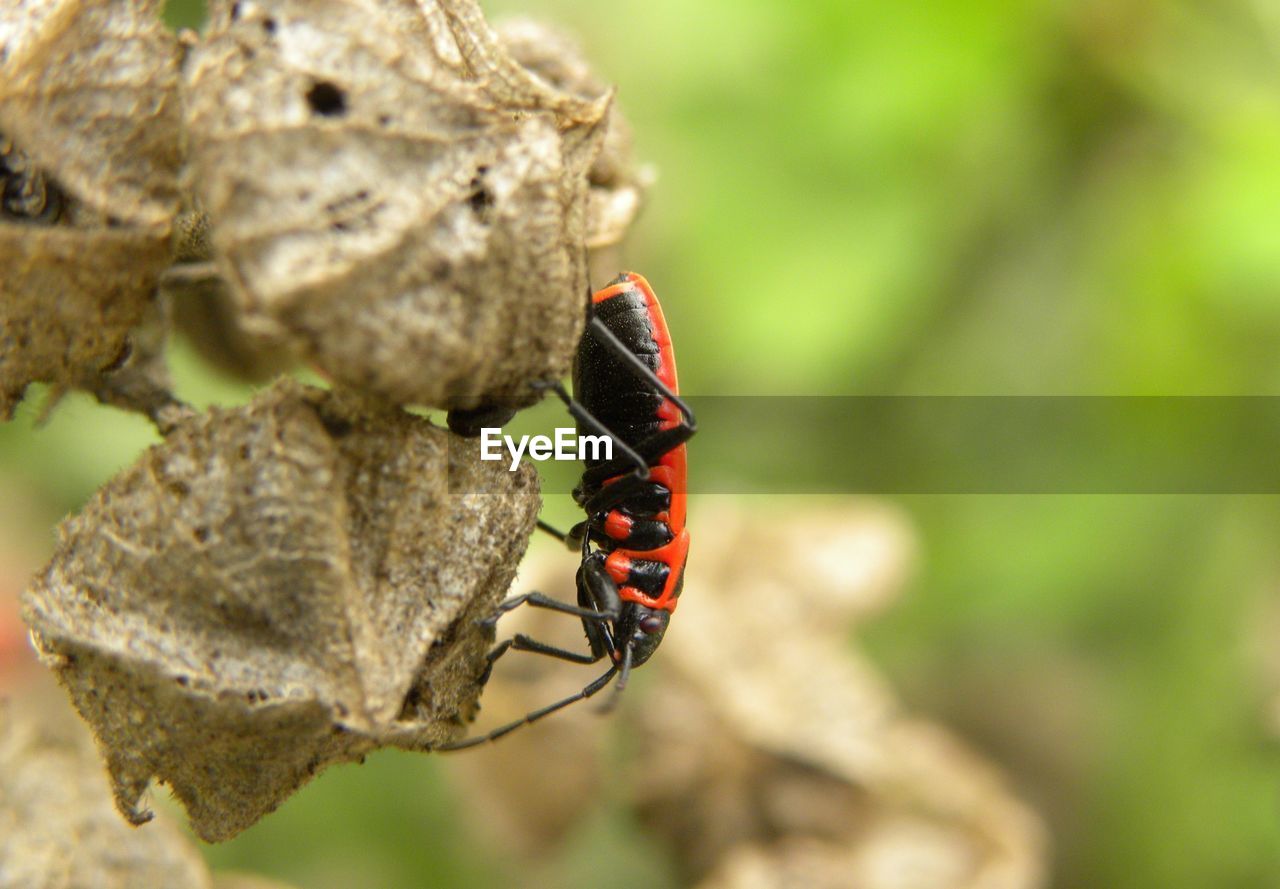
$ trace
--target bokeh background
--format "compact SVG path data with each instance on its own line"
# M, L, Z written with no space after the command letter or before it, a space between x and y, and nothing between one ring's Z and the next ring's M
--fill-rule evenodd
M523 13L561 24L579 37L633 124L638 154L660 173L626 256L656 284L678 343L682 389L695 395L878 394L1276 395L1280 384L1280 8L1263 0L1082 0L1078 2L779 2L775 0L487 0L491 17ZM915 562L902 602L861 633L861 640L909 707L949 725L1008 773L1013 789L1048 822L1054 886L1262 887L1280 885L1280 546L1280 504L1274 496L952 496L895 497L917 537ZM210 861L287 879L302 887L519 886L525 859L482 838L461 818L452 760L385 752L326 774L240 839L206 850ZM52 550L52 525L155 438L144 422L72 395L39 427L36 398L0 434L0 687L21 682L26 665L16 594ZM556 848L543 851L565 886L667 886L677 880L627 810L606 794ZM181 341L172 347L180 395L199 404L244 401L250 390L215 374ZM857 460L857 441L824 441L832 460ZM198 3L172 2L171 21L197 23ZM545 512L561 524L572 519L564 497ZM693 467L724 458L694 443ZM663 688L640 683L633 707ZM763 495L746 500L749 510L771 509ZM821 443L823 428L793 431ZM556 424L554 410L529 422ZM746 428L735 446L753 447Z

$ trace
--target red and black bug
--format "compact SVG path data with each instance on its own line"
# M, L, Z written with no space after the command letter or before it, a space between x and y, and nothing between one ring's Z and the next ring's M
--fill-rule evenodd
M576 693L485 734L436 748L442 750L461 749L492 741L575 702L593 696L618 676L618 692L624 687L631 669L645 663L659 646L681 592L689 542L686 526L686 443L696 431L695 416L679 395L673 347L660 304L646 279L628 272L591 296L589 320L574 361L574 400L559 383L547 384L565 403L581 431L610 435L615 444L613 460L589 460L573 496L587 516L566 535L539 521L539 526L581 553L575 606L534 591L505 601L491 620L523 603L580 617L591 649L589 655L554 647L520 634L498 645L489 656L489 666L509 650L528 651L586 665L610 658L609 670Z

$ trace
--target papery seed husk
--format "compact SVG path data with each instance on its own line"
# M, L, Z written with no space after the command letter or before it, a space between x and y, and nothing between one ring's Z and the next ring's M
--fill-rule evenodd
M304 355L332 379L397 402L462 408L505 398L528 404L540 396L529 383L565 376L585 318L586 175L603 142L609 97L584 98L555 90L510 59L471 2L389 4L358 0L249 0L213 6L209 31L188 57L185 74L193 188L212 223L214 253L252 334L269 337Z
M475 623L504 596L532 529L538 505L534 472L477 460L477 446L404 412L283 381L242 408L214 410L188 418L60 527L57 553L24 597L24 615L39 649L97 735L112 774L118 805L130 821L148 817L139 800L153 776L171 786L203 839L224 840L253 823L324 767L390 744L419 750L457 735L479 692L476 682L494 632Z

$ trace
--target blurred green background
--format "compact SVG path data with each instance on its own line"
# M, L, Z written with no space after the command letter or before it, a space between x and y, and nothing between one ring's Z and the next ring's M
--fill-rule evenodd
M1081 2L873 2L489 0L489 15L530 14L565 26L581 39L635 128L638 155L661 174L626 256L657 286L679 344L682 388L692 394L1280 394L1280 8L1263 0L1085 0ZM1108 496L900 497L919 529L922 558L905 601L870 629L870 646L912 708L943 718L1010 771L1020 794L1048 818L1053 837L1055 885L1110 887L1280 886L1280 771L1268 700L1280 687L1265 665L1280 640L1280 506L1274 497ZM382 753L363 766L333 769L240 839L207 850L211 861L278 876L309 888L368 885L462 887L510 885L519 865L470 840L450 813L454 802L434 758ZM72 397L37 431L31 405L0 431L0 471L29 495L36 551L51 546L43 524L72 509L152 438L144 423ZM626 816L604 807L562 854L571 885L600 886L592 867L640 860L630 886L662 885L664 868L628 845ZM215 377L180 343L174 354L181 394L198 402L243 400L248 390ZM173 21L194 21L194 3L172 3ZM830 450L856 461L856 442L829 441ZM1056 717L1027 726L1019 710ZM699 448L695 462L715 463L718 454Z

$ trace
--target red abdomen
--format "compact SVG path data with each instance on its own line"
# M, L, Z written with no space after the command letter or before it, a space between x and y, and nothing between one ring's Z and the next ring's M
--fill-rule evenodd
M606 569L617 584L623 600L674 612L681 587L690 538L685 527L687 470L686 446L682 443L657 457L651 464L652 489L602 515L590 517L589 523L602 548L608 551ZM589 337L584 337L575 366L575 394L587 409L609 429L633 448L652 436L681 425L681 412L676 405L641 381ZM594 314L675 394L679 393L674 350L660 304L645 278L629 272L592 296ZM603 481L605 487L617 478Z

